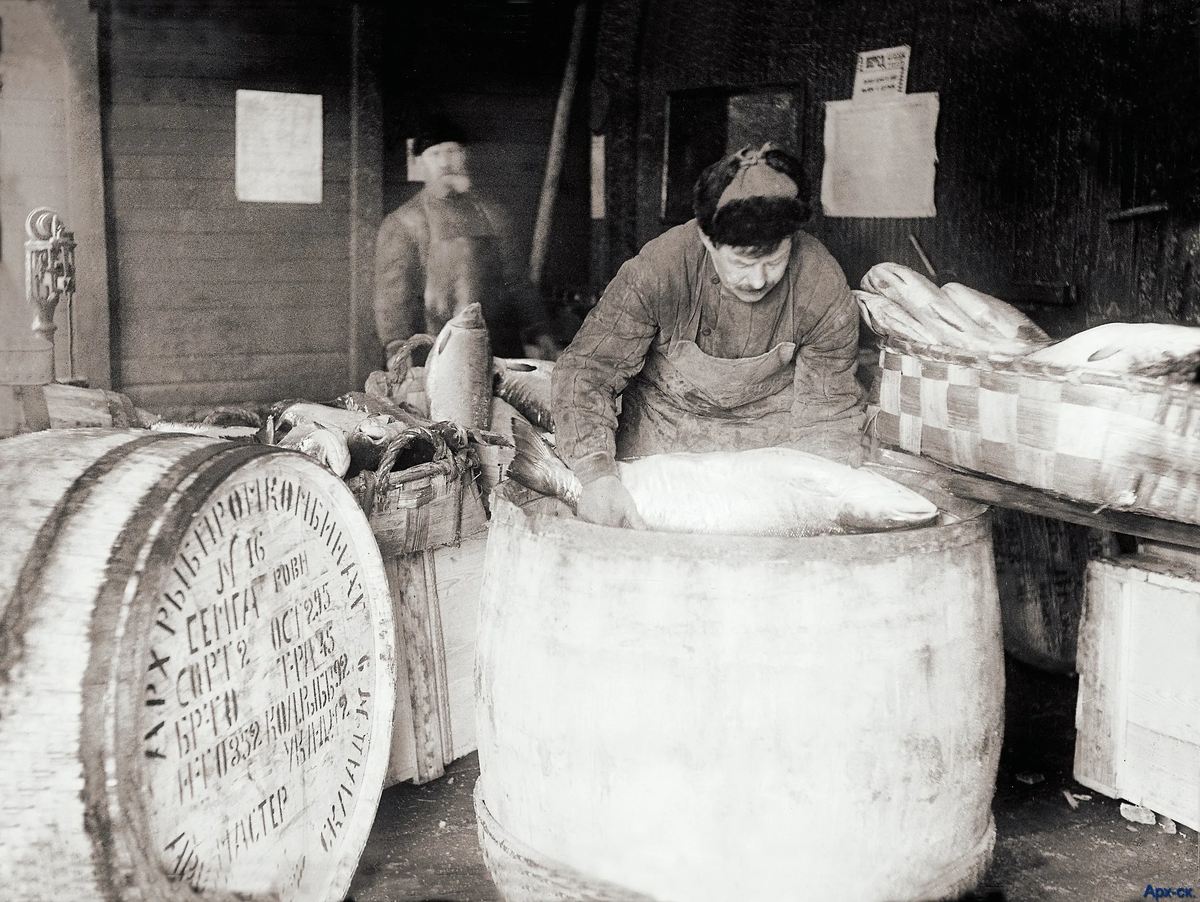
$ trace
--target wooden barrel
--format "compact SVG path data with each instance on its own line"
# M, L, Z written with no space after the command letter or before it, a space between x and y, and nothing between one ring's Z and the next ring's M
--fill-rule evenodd
M596 900L807 900L835 894L865 902L949 899L977 884L989 861L996 831L990 810L1002 738L1004 677L997 593L987 509L936 498L949 512L933 527L897 533L786 539L671 535L598 527L561 514L561 506L521 509L508 500L499 489L486 554L476 666L477 726L481 773L475 794L481 842L494 879L508 902L562 898Z
M300 454L263 446L139 430L88 429L41 432L0 441L0 759L0 898L19 900L343 899L372 825L388 758L395 675L393 627L386 577L368 523L343 483Z
M1091 551L1093 531L1087 527L1010 509L996 508L993 512L994 551L996 563L1005 649L1016 659L1043 670L1068 674L1075 670L1076 650L1086 579L1086 570Z

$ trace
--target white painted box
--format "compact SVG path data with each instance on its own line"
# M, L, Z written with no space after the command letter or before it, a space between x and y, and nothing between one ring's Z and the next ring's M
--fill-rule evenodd
M1110 797L1125 799L1200 831L1200 554L1186 552L1168 558L1150 553L1089 562L1076 665L1080 679L1076 713L1075 780Z

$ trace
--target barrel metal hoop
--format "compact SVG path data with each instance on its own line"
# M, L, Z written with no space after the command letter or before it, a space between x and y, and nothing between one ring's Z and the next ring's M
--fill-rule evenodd
M128 457L148 444L173 438L169 434L147 433L106 452L85 469L59 499L39 531L20 570L12 595L0 624L0 682L5 681L20 655L25 617L29 602L40 590L48 571L47 563L55 555L61 528L80 509L103 478Z

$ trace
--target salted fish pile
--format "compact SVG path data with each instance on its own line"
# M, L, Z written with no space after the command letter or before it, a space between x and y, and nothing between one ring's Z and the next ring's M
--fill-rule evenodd
M802 536L876 532L920 526L936 520L939 508L923 496L871 470L857 469L808 453L785 448L766 448L735 452L683 452L653 455L631 462L618 462L619 474L649 529L666 532L763 536ZM582 490L578 479L536 430L521 419L513 419L516 455L509 469L509 477L534 490L557 497L574 507Z
M1157 378L1169 381L1195 381L1200 367L1200 328L1173 324L1143 323L1106 323L1056 342L1021 312L1003 301L959 283L950 282L940 287L919 273L898 263L884 262L874 265L863 278L860 289L852 291L865 324L877 335L934 346L1015 357L1034 363L1074 369Z
M862 279L861 286L854 294L864 321L876 334L925 344L1020 356L1045 345L1051 339L1034 322L1006 302L959 283L949 283L940 287L916 271L897 263L885 262L874 265Z

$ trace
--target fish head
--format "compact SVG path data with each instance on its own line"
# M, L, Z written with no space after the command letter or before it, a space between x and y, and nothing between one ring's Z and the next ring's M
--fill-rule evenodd
M448 346L455 336L467 331L482 331L486 333L486 324L482 314L482 309L480 303L473 303L468 305L455 314L439 331L431 353L436 356L445 353Z
M469 304L458 311L448 324L460 329L486 329L486 324L482 312L481 303L475 302Z
M932 523L939 514L937 505L916 492L885 477L859 470L858 475L872 478L856 480L843 494L837 524L847 532L860 533L909 528Z

